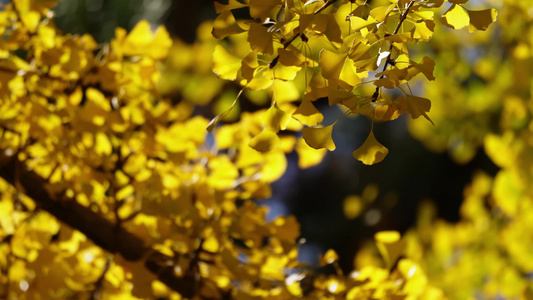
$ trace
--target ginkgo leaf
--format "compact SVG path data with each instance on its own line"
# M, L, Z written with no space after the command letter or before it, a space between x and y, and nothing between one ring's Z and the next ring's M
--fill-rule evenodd
M320 149L325 148L331 151L335 150L336 148L332 138L332 133L333 125L324 127L304 128L302 131L302 136L306 143L310 146L315 149Z
M213 55L213 72L220 78L228 80L235 80L240 69L242 61L229 53L224 47L220 45L216 45Z
M470 24L470 19L469 15L465 9L459 5L453 4L446 12L441 18L441 22L445 25L451 28L456 29L460 29L465 27Z
M329 41L336 45L342 45L343 41L341 37L342 33L338 23L336 21L334 15L328 14L300 14L300 30L302 31L309 30L326 36Z
M307 87L306 92L303 99L306 100L310 100L312 101L323 97L327 97L329 88L327 79L324 78L320 72L315 72L317 73L314 73Z
M297 120L304 125L309 126L314 126L323 121L323 116L317 108L313 104L310 100L304 100L300 104L296 111L293 113L293 117Z
M428 99L411 95L407 95L405 98L401 96L394 100L398 105L400 109L409 113L413 119L417 119L418 117L423 116L430 122L434 125L433 121L429 117L426 113L430 111L431 105L431 101Z
M332 106L336 104L340 104L352 110L355 110L362 99L361 100L358 96L351 92L347 90L343 89L330 89L328 93L328 101L330 106Z
M338 80L341 87L348 89L355 86L361 82L361 78L357 75L357 71L353 64L352 60L348 58L346 53L335 53L330 51L326 49L323 49L320 54L319 64L322 69L322 75L329 80Z
M381 162L385 158L388 153L388 149L378 142L375 137L372 130L371 130L369 135L361 147L353 151L353 156L364 164L368 165L372 165Z
M392 4L388 6L379 6L375 8L370 11L370 16L379 23L385 22L389 15L393 10L396 6L396 4Z
M249 32L247 40L250 44L251 49L258 52L268 55L272 55L274 53L273 38L273 32L269 32L267 27L257 23L251 23L250 26Z
M240 27L237 23L231 11L224 11L213 21L213 25L212 34L215 38L220 39L224 38L230 35L237 34L246 31Z
M247 4L241 3L236 0L229 0L228 3L229 4L222 4L217 1L214 1L214 5L216 13L220 14L226 11L242 8L247 6Z
M364 19L356 16L351 16L350 18L350 22L351 30L354 32L361 30L361 29L369 27L374 25L378 23L379 22L373 19L375 18L369 17L368 19Z
M273 104L261 117L261 119L266 128L267 129L273 132L278 132L286 129L291 117L291 114L285 112L278 108L277 104Z
M282 1L283 0L251 0L249 6L250 11L250 15L252 18L261 19L265 19L269 17L271 13L275 10L276 7L281 7Z
M280 141L278 136L275 132L265 129L249 141L249 146L252 148L260 152L267 152L279 147Z
M411 29L412 38L416 40L420 40L427 41L432 37L434 31L435 23L431 20L425 20L423 21L414 23L414 26L412 30Z
M484 10L477 11L471 10L466 10L470 18L469 31L472 32L479 30L483 31L487 29L489 25L496 21L498 13L495 9L488 9Z
M433 74L434 70L435 64L434 60L426 56L421 59L420 63L413 62L415 61L410 61L410 65L408 70L408 74L405 79L409 80L418 74L421 73L429 80L435 80L435 78Z
M307 144L303 138L300 138L296 144L296 151L298 154L298 167L302 169L308 168L316 165L320 163L327 152L326 148L319 149L315 149L311 147Z

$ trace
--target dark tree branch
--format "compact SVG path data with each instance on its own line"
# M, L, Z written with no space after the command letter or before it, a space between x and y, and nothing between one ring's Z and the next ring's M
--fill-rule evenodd
M163 261L173 261L173 258L145 246L142 240L122 227L118 227L109 220L94 212L89 208L83 206L74 200L68 199L62 195L50 195L46 189L46 181L22 163L17 160L16 156L7 157L0 153L0 176L10 184L14 186L16 185L24 189L23 193L35 201L37 207L49 213L62 222L79 231L85 235L101 248L111 253L122 255L126 260L133 261L145 260L145 265L148 271L156 275L160 281L164 283L170 288L185 297L190 298L197 294L195 279L190 276L182 278L176 276L171 265L156 263Z

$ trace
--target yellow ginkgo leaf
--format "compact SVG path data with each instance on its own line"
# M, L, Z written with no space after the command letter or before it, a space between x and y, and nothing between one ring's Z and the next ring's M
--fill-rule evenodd
M323 116L318 109L314 106L310 100L303 100L297 109L293 114L293 117L304 125L309 126L314 126L323 121Z
M315 72L317 73L314 73L307 87L306 92L304 96L304 100L311 100L311 101L324 97L328 96L328 91L329 89L327 81L319 72Z
M394 100L400 108L401 110L409 113L413 119L417 119L418 117L423 116L434 125L433 121L429 117L426 113L430 111L431 105L431 101L428 99L411 95L407 95L405 98L401 96L395 100Z
M347 57L349 55L346 53L335 53L325 49L320 52L319 64L322 69L322 74L326 79L331 80L338 80L340 86L347 89L350 89L361 82L361 78L357 75L357 71L354 65L352 60Z
M251 22L247 40L250 44L251 49L257 52L268 55L274 55L273 36L273 32L269 32L268 28L260 24L256 23L252 23Z
M261 19L265 19L269 17L271 13L275 10L276 7L281 6L282 2L281 0L251 0L249 5L250 11L250 15L252 18Z
M396 6L396 4L392 4L388 6L379 6L375 8L370 11L370 16L379 23L381 23L385 21Z
M267 130L278 133L281 129L282 131L286 129L291 117L291 114L283 111L275 104L274 104L260 117Z
M410 64L411 68L409 68L408 73L406 80L410 80L413 77L419 73L422 73L429 80L435 80L435 78L433 74L434 70L435 64L434 60L426 56L424 56L420 62L421 63L417 63L413 61L410 61Z
M241 60L235 57L228 52L225 48L220 45L216 45L213 55L213 72L220 78L228 80L235 80L239 71L241 67Z
M298 154L298 166L302 169L309 168L318 164L322 161L324 156L328 151L325 149L315 149L309 146L304 140L305 139L300 138L296 144L296 151Z
M358 160L367 165L372 165L380 162L385 158L388 153L388 149L378 142L375 137L372 130L371 130L369 135L361 147L357 149L353 152L353 156Z
M267 152L272 150L278 147L280 143L280 139L276 133L265 128L262 132L257 135L249 142L249 146L254 149L260 152Z
M423 21L414 23L414 26L412 30L411 29L412 38L418 40L428 41L432 36L434 31L435 25L435 23L431 20L425 20Z
M302 135L306 143L310 146L315 149L320 149L325 148L331 151L335 150L336 148L332 138L332 133L333 125L324 127L306 128L302 129Z
M468 16L469 14L470 20L469 31L472 32L479 30L483 31L487 29L489 25L496 21L497 16L498 12L494 9L487 9L485 10L475 11L471 10L467 10Z
M225 11L216 18L213 23L212 35L216 38L221 39L226 37L230 35L236 34L246 31L240 27L237 23L231 11Z
M441 22L445 25L451 28L456 29L460 29L465 27L470 24L470 19L469 15L465 9L459 5L453 4L446 12L441 18Z

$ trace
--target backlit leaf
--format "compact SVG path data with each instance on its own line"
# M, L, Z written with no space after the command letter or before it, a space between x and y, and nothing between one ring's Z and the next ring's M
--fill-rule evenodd
M401 109L409 113L413 119L417 119L418 117L423 116L434 125L434 124L426 113L430 111L431 105L431 101L428 99L411 95L407 95L405 98L401 96L395 100L400 108Z
M251 49L258 52L268 55L272 55L274 53L273 38L273 32L269 32L267 27L262 26L264 25L253 23L250 26L249 32L247 40L250 44Z
M223 79L230 80L235 80L239 71L241 68L241 60L235 57L228 52L224 47L220 45L216 45L213 55L213 72L219 77Z
M466 10L459 5L453 4L446 12L441 18L441 22L445 25L451 28L456 29L460 29L465 27L470 24L470 19L469 15Z
M291 117L291 114L285 112L278 108L277 104L273 104L261 117L261 119L266 128L267 129L273 132L278 132L286 129Z
M218 16L213 22L212 35L216 38L221 39L226 37L230 35L236 34L246 31L240 27L237 23L231 11L225 11Z
M381 162L385 157L388 153L388 149L378 142L375 137L372 130L369 135L361 147L357 149L353 152L353 156L358 160L367 165L372 165Z
M293 113L293 117L299 121L304 125L309 126L314 126L323 121L323 116L318 109L314 106L310 100L303 100L300 104L296 111Z
M249 146L254 149L260 152L267 152L279 147L280 141L278 136L275 132L265 129L257 135L249 142Z
M320 149L325 148L331 151L335 150L336 147L332 139L332 133L333 125L324 127L306 128L302 129L302 135L306 143L310 146L315 149Z
M250 0L250 5L249 3L250 10L250 14L252 18L261 19L265 19L267 18L274 12L276 8L281 6L282 2L281 0Z

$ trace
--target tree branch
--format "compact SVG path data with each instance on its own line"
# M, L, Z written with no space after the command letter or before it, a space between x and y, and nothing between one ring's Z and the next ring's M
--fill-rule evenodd
M145 246L142 240L122 227L118 227L112 222L88 208L81 205L74 200L67 199L62 195L50 195L46 189L46 181L22 163L17 160L16 155L10 157L0 154L0 176L10 184L24 188L24 193L35 201L37 207L53 215L60 221L79 231L85 235L101 248L114 254L119 254L129 261L138 261L144 259L147 270L157 276L159 280L175 291L188 299L197 294L194 276L188 276L183 278L177 277L173 271L173 266L163 265L156 262L173 260L173 258Z

